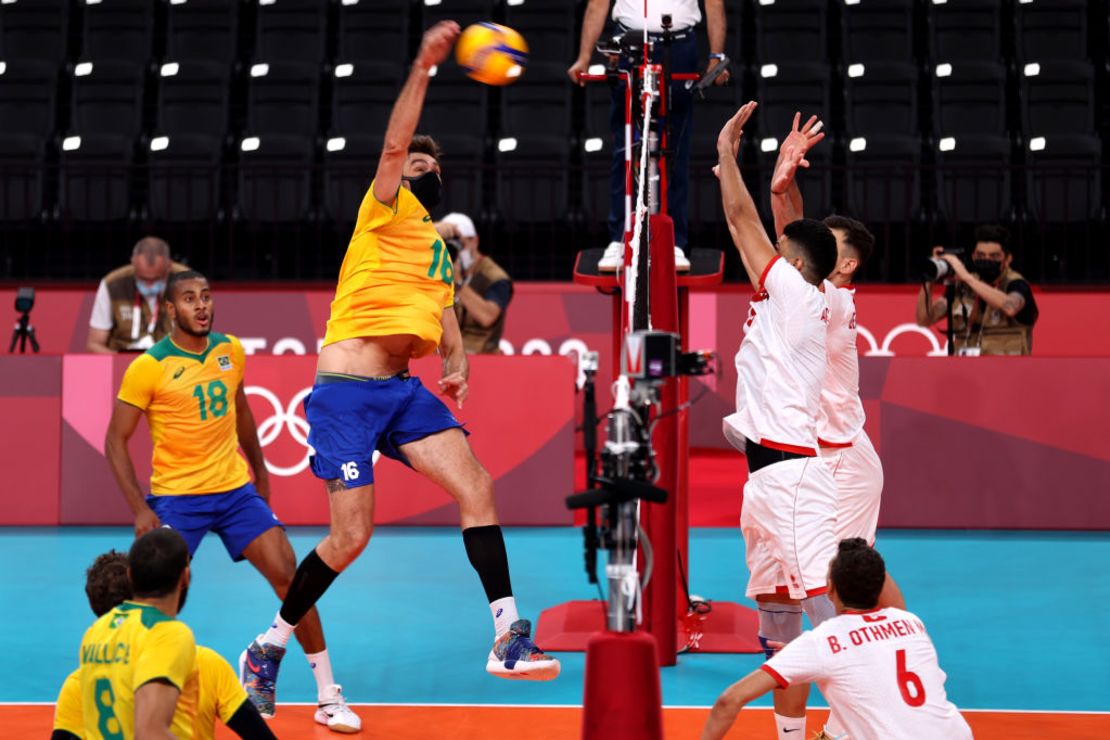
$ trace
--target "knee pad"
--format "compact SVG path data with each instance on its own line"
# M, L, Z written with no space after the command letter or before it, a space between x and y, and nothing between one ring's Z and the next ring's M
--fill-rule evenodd
M802 607L809 618L811 623L814 627L835 616L835 608L829 598L826 595L822 594L817 596L807 598L802 601Z
M758 607L759 625L759 640L768 660L774 655L776 649L770 646L768 642L773 641L785 644L790 642L802 634L802 609L799 605L768 602L761 602Z

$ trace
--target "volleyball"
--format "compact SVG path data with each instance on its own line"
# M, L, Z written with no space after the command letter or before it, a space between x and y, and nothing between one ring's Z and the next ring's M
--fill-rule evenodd
M528 61L528 47L523 37L516 31L505 26L489 22L472 24L463 31L456 45L456 61L471 78L483 84L501 86L511 84L521 76Z

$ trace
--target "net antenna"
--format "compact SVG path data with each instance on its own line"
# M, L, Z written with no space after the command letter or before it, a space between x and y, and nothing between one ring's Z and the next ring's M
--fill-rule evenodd
M649 205L646 201L648 192L650 133L652 106L658 95L659 80L656 71L651 65L645 64L642 81L641 103L643 111L643 120L640 136L640 155L638 183L632 236L630 240L631 258L626 268L626 285L625 296L627 312L626 328L630 331L651 329L650 312L647 305L639 305L647 300L646 288L650 266L650 252L645 243L645 237L650 237L647 226ZM645 58L647 53L647 33L645 24ZM642 286L638 285L642 279L646 283Z

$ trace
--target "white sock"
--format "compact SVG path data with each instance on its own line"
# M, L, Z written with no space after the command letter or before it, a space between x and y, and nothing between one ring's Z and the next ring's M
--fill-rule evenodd
M508 632L512 624L519 619L514 597L508 596L490 603L491 614L493 615L496 637L499 638L507 632Z
M316 682L318 694L318 701L323 702L329 698L333 692L328 691L327 696L325 694L335 683L328 653L326 649L317 653L305 655L310 665Z
M774 716L778 740L805 740L806 717L787 717L775 713Z
M294 625L290 625L282 619L279 612L275 617L271 626L264 634L260 642L278 646L285 648L294 630Z

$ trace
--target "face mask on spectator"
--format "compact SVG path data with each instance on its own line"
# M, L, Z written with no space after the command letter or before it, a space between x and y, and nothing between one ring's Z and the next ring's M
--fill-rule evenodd
M982 280L988 283L992 283L998 279L1002 273L1002 263L994 260L986 259L974 259L973 264L975 271Z
M167 283L165 280L151 282L141 281L137 281L137 287L140 294L144 297L151 298L160 296L163 292Z
M460 250L459 255L459 263L463 271L469 271L475 262L475 258L471 250L465 248Z

